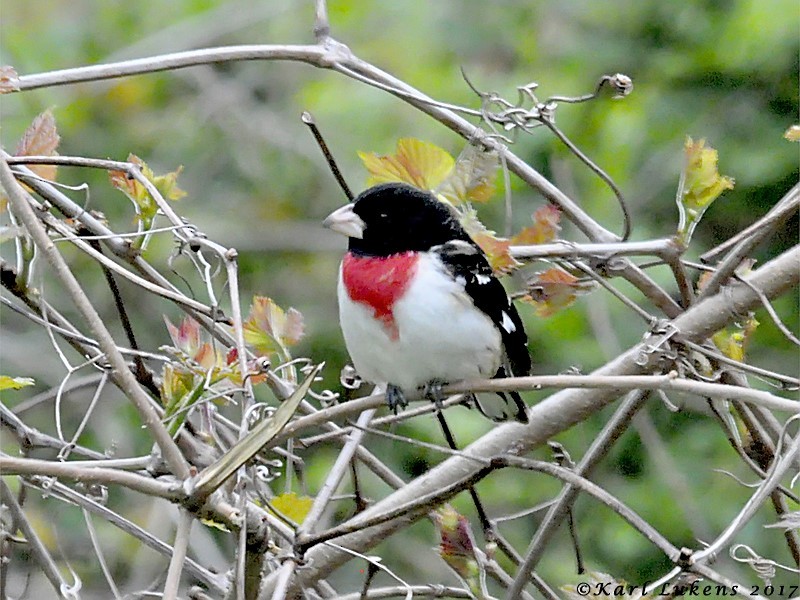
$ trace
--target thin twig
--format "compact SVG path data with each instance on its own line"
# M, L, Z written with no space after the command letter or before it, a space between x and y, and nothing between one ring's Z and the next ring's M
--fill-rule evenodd
M178 515L178 522L170 561L164 586L163 600L177 600L180 582L187 551L191 527L194 519L192 514L185 509L181 508Z
M304 537L312 533L317 526L318 522L347 471L358 446L362 443L364 435L364 428L368 426L374 415L376 409L367 409L359 415L356 429L349 434L344 445L315 498L311 508L297 532L297 544L302 547Z
M743 260L749 256L753 249L770 236L778 225L788 218L791 214L800 204L800 183L793 187L779 203L780 209L770 211L761 224L752 234L738 242L722 262L718 265L717 269L706 282L698 297L698 302L716 293L723 284L732 276Z
M509 592L522 590L528 575L532 573L541 558L548 543L572 506L580 490L578 487L569 484L564 487L553 505L549 508L528 547L523 560L517 571L514 582ZM575 469L575 473L586 478L611 448L613 444L628 427L632 418L644 404L648 394L640 391L630 393L596 438Z
M165 482L122 470L96 466L74 466L69 462L60 462L38 459L12 457L0 453L0 469L4 475L20 475L50 477L60 477L79 480L85 482L94 482L109 485L118 485L148 495L175 501L184 497L179 484Z
M24 511L4 479L0 479L0 500L11 511L16 527L23 535L32 556L55 591L57 596L61 597L64 589L68 588L59 571L58 567L34 528L26 516ZM4 475L9 475L4 470L0 469Z
M108 567L107 561L105 559L105 555L100 545L100 540L98 539L97 532L92 521L90 512L86 509L82 509L83 518L87 529L94 553L100 566L102 572L114 596L115 600L121 600L121 596L118 588Z
M129 520L89 497L76 491L59 481L47 480L47 492L57 500L71 504L97 515L150 548L166 557L172 556L172 547ZM187 556L184 562L185 569L191 575L218 592L225 592L228 586L225 575L212 573ZM22 483L33 487L39 491L45 491L44 480L37 480L25 479Z
M747 524L766 498L768 498L783 477L794 465L796 457L800 451L800 436L798 434L779 461L774 461L767 477L737 515L715 541L703 550L692 555L691 562L697 564L715 555Z
M113 339L75 277L39 222L28 201L28 195L15 180L8 164L4 161L0 161L0 182L8 197L11 206L53 269L84 318L112 367L112 376L129 399L133 402L162 452L163 456L173 473L180 477L187 477L189 473L188 464L151 406L148 397L130 372Z
M700 260L706 264L721 254L727 251L733 246L748 238L765 227L773 229L776 222L782 222L789 217L800 208L800 196L797 192L799 186L795 186L765 215L749 226L716 247L704 253L700 256Z

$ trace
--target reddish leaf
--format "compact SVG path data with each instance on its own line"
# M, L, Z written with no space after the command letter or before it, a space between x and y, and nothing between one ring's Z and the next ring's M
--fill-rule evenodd
M264 371L263 357L260 356L246 362L246 370L250 376L250 380L253 385L263 382L267 380L267 375ZM226 365L232 369L235 374L232 378L237 384L241 385L242 381L240 374L238 352L236 348L231 348L226 355L225 360ZM269 364L267 360L266 364Z
M536 307L536 314L541 317L548 317L569 306L573 303L580 292L585 291L584 285L573 275L557 267L553 267L541 273L537 277L529 286L529 295L522 298Z
M475 597L482 599L488 597L484 584L485 574L485 557L481 550L477 548L470 524L467 518L457 512L449 505L445 505L435 511L434 518L439 534L439 552L441 557L466 584Z
M0 94L4 94L19 91L19 77L16 71L12 66L6 65L0 67Z
M200 325L194 320L188 317L183 319L179 327L175 327L165 316L164 319L168 332L173 343L177 349L190 356L194 356L201 344L201 334Z
M486 255L490 265L497 275L510 273L522 265L512 256L510 250L511 242L507 239L495 237L488 232L480 232L471 236L475 242L483 251Z
M561 213L557 207L551 204L547 204L537 209L532 216L533 224L523 229L511 238L512 245L532 245L548 243L556 239L557 235L561 228L559 224Z
M521 265L510 253L511 241L496 237L493 231L487 229L479 219L474 209L468 208L462 212L459 221L473 240L484 252L494 272L498 274L505 274L517 269Z
M57 156L56 150L60 141L53 115L49 108L35 118L31 124L26 130L17 147L16 156ZM44 179L55 180L57 169L57 165L31 165L29 169Z

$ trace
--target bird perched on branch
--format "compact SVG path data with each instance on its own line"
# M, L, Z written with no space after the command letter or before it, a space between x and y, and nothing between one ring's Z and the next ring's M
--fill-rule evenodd
M388 404L394 412L422 394L440 404L442 384L468 379L528 375L531 365L523 323L500 282L495 278L485 255L459 223L453 209L430 193L403 183L387 183L368 188L351 203L336 210L326 218L323 225L349 237L348 251L341 264L338 288L340 322L347 348L360 377L384 387ZM527 422L525 406L517 392L511 392L517 421Z

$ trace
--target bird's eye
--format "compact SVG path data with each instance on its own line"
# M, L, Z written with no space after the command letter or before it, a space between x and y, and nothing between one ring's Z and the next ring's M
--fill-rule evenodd
M380 218L387 218L388 215L385 213L380 213Z

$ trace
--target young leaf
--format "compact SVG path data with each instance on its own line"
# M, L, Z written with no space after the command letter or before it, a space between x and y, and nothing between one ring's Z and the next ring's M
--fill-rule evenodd
M790 141L795 142L800 142L800 125L793 125L788 128L784 134L784 138Z
M687 138L685 145L685 165L682 173L676 200L678 206L680 217L678 232L679 239L685 244L689 243L693 232L706 210L716 198L726 190L734 188L734 180L729 177L720 175L717 169L718 155L717 151L710 147L706 147L704 139L694 142L691 138Z
M401 138L397 143L395 154L391 155L380 156L374 153L358 153L370 175L367 184L371 186L381 183L390 182L404 182L424 190L434 190L440 185L452 170L455 162L452 156L444 150L433 144L413 138Z
M270 506L283 515L298 525L302 523L313 505L313 498L306 496L299 496L294 492L289 492L278 495L270 500Z
M110 171L109 176L112 186L122 191L137 206L137 216L143 224L145 229L149 229L158 211L158 206L143 184L121 171ZM177 186L177 178L183 167L179 167L174 171L157 177L147 164L136 155L130 154L128 158L128 162L138 165L144 177L151 182L163 197L168 200L178 200L187 194Z
M201 344L201 331L199 323L189 317L184 318L179 327L175 327L166 317L163 317L171 339L176 348L182 352L190 356L194 356Z
M26 130L18 144L15 154L19 156L57 156L56 150L60 141L53 115L49 108L35 118L31 124ZM46 180L55 180L57 172L57 165L30 165L30 170Z
M529 284L529 294L523 297L523 301L530 303L536 308L536 314L541 317L548 317L573 304L579 294L584 293L592 289L573 275L557 267L553 267L537 275L536 279Z
M434 519L439 535L439 554L448 565L462 580L476 598L483 599L488 598L485 582L485 557L480 549L476 546L470 523L467 518L457 512L449 505L445 505L435 511Z
M559 224L561 213L557 207L551 204L547 204L537 209L532 216L533 224L523 229L511 238L511 245L532 245L549 243L555 240L561 228Z
M16 71L12 66L6 65L0 67L0 94L4 94L19 91L19 77Z
M725 328L713 334L712 339L714 343L723 354L732 359L740 362L744 362L747 343L760 323L751 315L742 323L738 323Z
M496 237L493 231L487 229L479 219L474 209L467 208L461 212L459 220L461 224L473 240L484 252L495 274L506 274L516 269L521 265L510 253L511 242L506 239Z
M499 160L496 152L486 152L472 145L468 144L456 160L455 165L442 182L434 191L437 195L442 196L454 206L468 201L483 202L488 201L495 194L495 180L499 166Z
M215 521L211 519L201 518L200 521L202 524L208 527L217 529L224 532L228 532L230 531L226 525L220 522Z
M286 353L286 348L297 343L304 335L304 321L301 313L292 307L286 312L268 297L256 296L253 300L248 318L243 324L244 328L245 340L258 352L265 355L274 352Z
M31 386L35 384L34 379L27 377L12 377L5 375L0 375L0 391L10 389L17 390L27 386Z

